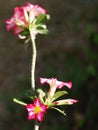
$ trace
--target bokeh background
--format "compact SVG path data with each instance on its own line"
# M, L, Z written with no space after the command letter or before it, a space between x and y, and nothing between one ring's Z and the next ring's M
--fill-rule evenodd
M38 52L37 59L36 74L36 78L37 86L40 87L39 80L40 77L46 77L48 78L55 77L62 81L73 81L73 87L70 91L66 88L65 88L69 93L68 97L78 99L79 101L78 103L72 106L66 106L62 107L68 115L65 117L59 113L53 110L48 111L46 118L41 125L41 129L54 130L98 130L98 83L98 0L62 0L28 0L33 4L38 4L45 8L51 16L50 21L46 24L48 25L49 33L47 36L38 36L36 40ZM27 45L21 44L16 35L15 37L12 32L7 32L5 28L5 20L12 16L14 7L24 5L29 1L25 0L11 0L3 1L5 0L0 0L0 130L33 130L33 121L27 121L27 112L23 106L14 103L12 100L15 97L23 97L25 89L30 89L31 85L30 77L31 57L31 53L32 53L30 44Z

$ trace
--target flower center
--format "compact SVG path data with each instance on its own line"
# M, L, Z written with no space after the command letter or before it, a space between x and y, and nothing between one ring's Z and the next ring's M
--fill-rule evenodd
M37 105L34 109L35 114L36 113L40 113L41 112L41 108L38 106Z

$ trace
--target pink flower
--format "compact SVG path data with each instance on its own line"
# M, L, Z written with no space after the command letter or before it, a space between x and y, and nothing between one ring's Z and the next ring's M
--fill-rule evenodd
M33 104L28 104L27 103L26 108L28 112L28 119L30 120L34 119L41 122L43 119L45 113L47 109L47 105L41 104L39 99L38 98L34 100Z
M40 78L40 82L41 84L48 83L50 86L49 95L52 96L53 96L57 88L60 89L65 86L69 88L70 90L72 87L72 82L65 82L59 81L55 78L48 79L46 78Z
M26 6L18 7L17 7L14 9L14 13L12 17L8 20L6 20L6 25L7 23L6 28L8 31L13 30L14 30L15 35L16 34L19 34L21 32L26 28L29 28L29 26L32 22L33 24L34 19L40 14L43 13L41 14L45 14L46 12L46 10L45 10L39 6L37 5L33 5L29 3L28 2Z
M16 7L14 10L14 14L12 18L8 20L6 20L6 25L7 23L6 27L8 31L13 30L14 30L15 35L16 34L18 34L24 29L22 28L27 26L27 25L26 21L24 17L23 7Z

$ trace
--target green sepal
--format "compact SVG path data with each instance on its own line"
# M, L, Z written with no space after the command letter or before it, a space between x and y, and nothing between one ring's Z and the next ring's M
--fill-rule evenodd
M38 24L40 25L36 26L36 29L38 33L43 34L47 34L49 32L46 25L44 24Z
M43 98L39 93L39 97L40 101L44 104L45 103Z
M65 116L66 116L66 113L62 110L56 107L50 107L56 110Z
M30 41L30 37L29 37L25 39L24 43L26 44Z
M13 99L14 102L19 104L22 105L26 106L27 104L20 100L16 98Z
M41 34L47 34L49 32L48 29L38 29L37 32Z
M47 94L41 89L37 89L37 92L43 97Z
M51 101L52 102L58 98L66 94L68 94L68 92L66 91L59 91L55 93L52 98Z
M37 89L37 91L39 95L40 100L43 104L44 103L44 99L43 98L45 97L46 93L41 89Z

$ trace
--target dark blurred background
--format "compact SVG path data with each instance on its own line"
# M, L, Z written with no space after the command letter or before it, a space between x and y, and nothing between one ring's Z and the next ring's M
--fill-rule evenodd
M98 130L98 101L97 103L98 95L98 34L98 0L62 0L64 1L56 0L29 0L33 4L38 4L45 8L51 16L50 22L47 22L48 28L50 32L47 36L38 36L36 41L38 53L37 57L36 76L36 80L38 88L39 86L39 77L46 77L48 78L55 77L62 81L73 81L73 87L70 91L66 88L65 88L69 93L66 98L73 98L79 100L77 104L70 106L66 106L62 107L68 115L65 117L59 113L53 110L48 111L46 118L41 125L41 129L45 130ZM3 1L5 0L0 0L0 130L18 130L16 129L25 130L33 130L33 121L27 121L27 113L24 107L15 103L11 100L15 97L22 97L25 90L31 87L30 75L31 59L31 53L32 53L30 44L26 45L19 43L17 36L14 36L12 32L7 32L5 28L5 20L10 18L12 16L14 7L24 5L27 3L27 0L11 0Z

